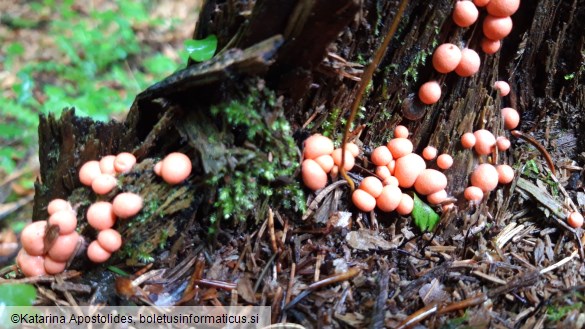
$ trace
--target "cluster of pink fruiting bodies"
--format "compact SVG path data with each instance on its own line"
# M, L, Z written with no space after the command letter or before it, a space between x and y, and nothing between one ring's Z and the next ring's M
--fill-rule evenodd
M477 7L485 7L488 13L483 22L483 31L484 37L481 42L481 47L484 52L488 54L494 54L501 48L501 40L511 32L513 24L510 16L516 12L519 6L520 0L475 0L473 1L457 1L453 11L452 17L455 24L461 27L469 27L477 21L479 14ZM461 77L468 77L478 72L481 62L479 55L473 49L467 48L461 49L455 45L450 43L446 43L439 46L433 54L432 61L433 66L437 72L445 74L453 71ZM423 103L428 105L436 103L440 99L441 93L441 88L438 81L433 80L425 83L419 88L419 98Z
M442 154L438 157L436 148L429 146L423 150L423 157L413 152L414 146L408 138L408 129L403 126L397 126L394 131L394 137L388 143L373 150L370 159L375 166L375 176L364 177L358 188L353 192L352 199L357 208L363 211L371 211L376 207L382 211L387 212L395 211L402 215L411 214L414 203L413 199L409 194L403 193L402 189L413 188L420 194L426 196L429 203L434 204L440 204L447 200L447 178L443 173L435 169L428 168L425 160L430 161L436 159L436 164L439 169L448 169L453 163L452 157L447 154ZM314 190L320 189L326 186L328 181L327 173L331 173L332 178L336 178L341 164L341 148L334 149L332 141L326 137L318 134L310 137L304 142L302 169L302 178L306 186ZM359 150L355 144L349 143L346 150L345 170L351 170L355 162L354 157L359 154Z
M47 274L56 274L64 271L68 262L74 254L80 241L80 234L76 232L77 224L76 212L66 200L60 199L54 199L48 205L47 210L50 216L48 220L36 221L26 226L21 235L22 248L17 257L17 263L25 276L35 276ZM138 214L143 207L143 200L141 196L127 191L116 195L111 203L107 201L97 201L88 208L86 216L89 225L98 231L97 239L91 242L87 248L87 256L92 262L99 263L104 262L110 258L113 252L119 250L122 245L122 239L120 233L113 228L117 219L126 219ZM136 158L131 153L123 152L116 156L108 155L103 157L98 161L88 161L79 169L79 178L81 183L92 188L93 192L99 195L109 194L117 185L116 175L129 172L136 163ZM190 175L192 167L190 159L182 153L171 153L160 162L155 165L154 170L157 175L162 176L166 183L174 185L183 181ZM47 228L47 224L51 227L58 226L58 236L51 238L55 241L49 246L45 247L45 235L52 230Z

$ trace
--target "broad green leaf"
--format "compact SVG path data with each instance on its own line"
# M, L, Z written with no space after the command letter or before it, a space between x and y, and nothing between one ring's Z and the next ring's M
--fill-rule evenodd
M0 328L12 328L16 326L9 318L12 313L7 310L6 306L17 306L24 307L27 313L28 314L32 314L35 310L27 310L34 302L36 298L36 288L30 284L0 284Z
M0 306L31 306L36 298L36 290L34 286L29 284L0 284Z
M195 61L200 62L208 60L212 58L217 48L217 37L214 35L210 35L204 39L198 40L186 40L184 44L188 52L190 57Z
M415 225L422 231L433 231L440 219L439 215L428 205L424 202L415 194L413 196L414 201L414 205L412 213L414 220Z

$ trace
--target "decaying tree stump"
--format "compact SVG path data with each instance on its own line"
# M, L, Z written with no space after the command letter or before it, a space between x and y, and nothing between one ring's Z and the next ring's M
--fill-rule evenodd
M585 99L584 70L585 8L576 1L523 1L517 14L513 16L514 28L496 55L483 55L480 72L469 78L435 73L429 59L438 44L449 42L478 50L482 32L479 23L467 29L458 28L450 18L453 1L410 1L402 18L395 17L399 1L331 1L259 0L255 2L210 0L205 3L194 36L199 39L213 33L218 36L219 52L210 62L190 65L138 95L125 122L100 123L74 116L74 110L66 110L59 120L52 116L42 119L39 127L41 178L36 188L34 219L45 219L47 201L56 197L67 198L77 206L81 219L90 203L98 199L78 181L77 171L84 162L126 150L138 156L138 168L119 179L120 185L106 200L121 190L136 192L144 197L146 208L138 218L118 225L129 247L114 260L132 265L154 262L160 267L173 267L207 240L209 230L251 227L265 219L269 208L281 211L290 223L299 222L302 196L296 172L299 156L291 137L294 132L298 142L310 133L321 132L339 141L364 66L368 64L393 20L400 19L399 28L363 99L363 109L356 125L366 125L357 141L367 150L387 140L398 122L409 127L417 151L430 143L456 159L454 167L447 172L450 195L460 196L476 161L471 152L464 151L457 141L463 133L485 127L500 135L505 134L498 109L512 105L522 114L521 129L535 134L551 147L563 148L553 155L575 158L583 149L583 107ZM169 187L152 173L152 165L164 155L180 149L191 157L195 169L184 185ZM493 213L496 226L505 224L503 207L510 202L509 188L488 198L464 225ZM431 79L441 80L443 93L440 102L426 107L417 100L418 86ZM444 240L459 229L470 208L461 200L458 211L449 213L442 221ZM254 277L268 261L269 256L227 276L232 280ZM491 85L497 80L509 80L513 94L503 102ZM213 235L237 250L237 231ZM278 304L277 289L267 283L262 290ZM387 215L385 225L405 225L398 215ZM510 157L500 154L500 162L508 162L526 155L515 154ZM257 193L243 202L234 202L239 194ZM348 203L334 205L331 211L351 208ZM85 226L82 231L89 240L96 234ZM285 258L299 256L280 254L283 267L289 269ZM288 277L282 272L278 279L286 287ZM216 265L221 254L217 252L210 261ZM283 175L265 174L264 168ZM374 306L361 308L369 315ZM450 241L464 250L460 241ZM296 310L296 320L304 322ZM405 261L394 259L395 266ZM485 246L485 240L473 242Z

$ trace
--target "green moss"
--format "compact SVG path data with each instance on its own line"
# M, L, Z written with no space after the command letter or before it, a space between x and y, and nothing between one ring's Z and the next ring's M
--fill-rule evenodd
M299 183L290 181L298 167L298 150L292 137L290 125L283 115L283 110L277 101L274 93L266 89L258 90L256 86L251 86L247 94L240 98L212 108L210 113L226 123L225 127L232 127L245 132L245 141L241 142L242 146L231 146L230 153L235 160L233 167L225 166L208 180L209 184L217 187L217 194L214 206L219 210L210 217L212 221L229 219L241 221L253 216L258 220L265 218L260 205L266 202L275 208L282 206L287 209L298 212L305 211L305 198Z
M434 49L423 49L416 53L412 59L411 63L407 69L402 74L405 82L407 86L411 83L413 85L417 83L419 78L418 73L421 67L425 65L426 59L433 53Z
M577 302L571 305L561 305L563 306L555 305L550 305L547 309L547 314L548 320L555 323L560 321L568 315L571 311L576 310L582 310L584 305L582 302Z
M337 128L337 124L341 110L340 108L334 108L329 114L326 119L321 126L322 134L332 139L332 140L336 140L338 139L339 129L335 129Z

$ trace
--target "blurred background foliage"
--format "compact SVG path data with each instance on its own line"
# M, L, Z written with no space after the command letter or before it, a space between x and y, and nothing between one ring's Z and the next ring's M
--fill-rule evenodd
M37 127L39 114L60 113L63 108L73 106L79 115L88 116L96 120L123 119L136 94L148 86L183 66L188 56L182 42L191 37L200 4L199 0L179 1L175 0L111 1L89 0L40 0L36 1L0 1L0 114L0 186L17 181L20 186L16 189L12 183L12 192L25 193L32 190L37 165Z

